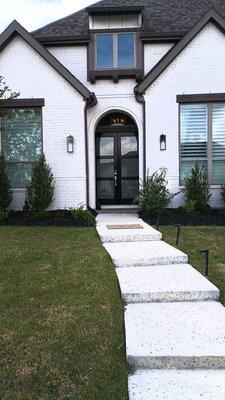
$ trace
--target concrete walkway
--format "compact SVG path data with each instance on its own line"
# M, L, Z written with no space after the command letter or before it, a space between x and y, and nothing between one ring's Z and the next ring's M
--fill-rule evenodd
M129 376L128 387L130 400L225 400L225 309L219 302L220 291L189 264L187 255L162 241L162 235L133 214L104 214L97 217L97 229L104 246L110 255L115 266L121 289L122 298L126 304L125 311L126 353L128 363L133 367L134 373Z

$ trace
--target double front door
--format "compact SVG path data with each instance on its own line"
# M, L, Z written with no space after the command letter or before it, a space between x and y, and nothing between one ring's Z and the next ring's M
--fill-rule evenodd
M134 132L103 132L96 135L96 176L97 198L99 204L108 204L112 205L121 204L132 204L136 195L137 195L139 184L139 168L138 145L138 135Z

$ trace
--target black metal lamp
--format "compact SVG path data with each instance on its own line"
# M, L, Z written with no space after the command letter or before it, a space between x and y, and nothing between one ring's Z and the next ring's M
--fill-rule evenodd
M67 152L69 153L73 153L74 151L74 137L70 135L67 137Z
M161 134L160 137L160 149L161 151L165 151L166 149L166 136L165 134Z

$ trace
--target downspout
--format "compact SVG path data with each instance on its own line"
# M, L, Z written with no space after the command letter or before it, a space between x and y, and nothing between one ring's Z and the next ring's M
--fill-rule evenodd
M96 105L98 104L97 99L95 95L95 93L91 93L91 94L90 98L86 99L86 100L84 108L84 114L85 134L85 163L86 183L86 208L89 208L89 202L90 198L89 193L89 161L88 142L88 133L87 114L87 109Z
M140 93L136 90L134 88L135 97L137 102L141 104L142 104L143 114L143 177L145 181L146 175L146 104L145 100L144 95Z

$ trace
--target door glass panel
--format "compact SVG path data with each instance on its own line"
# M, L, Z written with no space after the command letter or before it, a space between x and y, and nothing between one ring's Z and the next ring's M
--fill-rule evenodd
M114 173L114 159L99 159L101 160L97 160L97 177L107 178L108 177L113 177Z
M121 176L124 177L137 177L138 175L139 167L139 163L137 158L123 158L125 159L121 159Z
M122 200L123 199L129 199L133 198L137 195L139 187L139 181L137 180L122 180L121 183Z
M114 199L114 180L101 180L103 181L98 181L97 186L97 195L99 199Z
M138 148L137 137L133 136L123 136L125 137L121 137L121 155L137 155Z
M100 156L110 156L114 155L114 137L101 137L100 140L100 145L99 143L100 149Z

